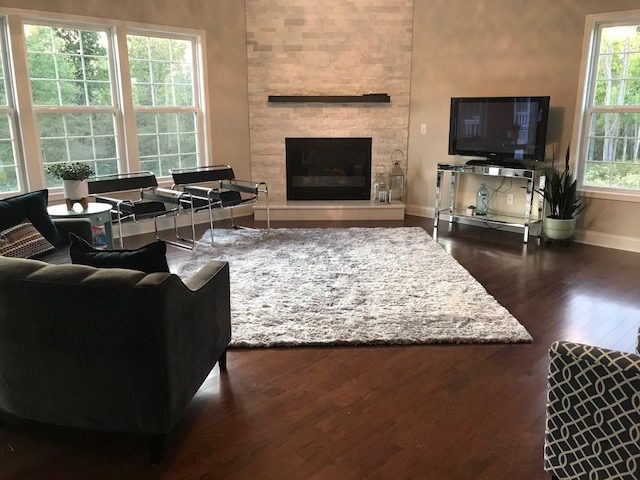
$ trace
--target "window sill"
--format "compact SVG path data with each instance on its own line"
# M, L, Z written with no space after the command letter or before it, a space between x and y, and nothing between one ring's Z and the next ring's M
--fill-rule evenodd
M578 192L582 197L607 200L634 203L640 203L640 191L635 190L626 192L617 190L603 190L588 188L583 188L578 190Z

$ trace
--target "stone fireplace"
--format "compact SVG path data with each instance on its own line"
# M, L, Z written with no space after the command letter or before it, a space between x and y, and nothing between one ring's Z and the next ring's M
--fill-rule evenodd
M360 194L363 202L369 200L373 174L380 165L390 169L393 150L402 150L405 160L402 166L406 173L410 91L411 53L413 14L413 0L361 0L354 2L339 0L312 2L293 0L246 0L250 140L252 178L267 182L273 207L306 200L290 200L289 184L293 179L287 175L287 139L312 138L371 138L371 165L368 169L368 195ZM389 103L324 102L320 99L310 103L292 101L279 103L269 102L269 96L358 96L372 93L387 93L391 99ZM318 183L335 179L331 175L310 175L322 178L303 180ZM354 202L337 198L332 202Z

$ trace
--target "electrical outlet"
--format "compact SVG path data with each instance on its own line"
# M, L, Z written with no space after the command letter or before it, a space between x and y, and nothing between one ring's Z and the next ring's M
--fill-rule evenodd
M423 135L425 135L427 130L427 126L426 123L422 123L420 126L420 133Z
M514 201L514 194L511 193L507 195L507 205L513 205Z

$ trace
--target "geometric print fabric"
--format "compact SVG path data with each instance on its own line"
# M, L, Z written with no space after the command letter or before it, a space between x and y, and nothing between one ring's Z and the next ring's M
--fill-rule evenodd
M550 355L544 460L544 469L559 479L594 480L616 479L623 480L640 480L640 356L621 352L567 342L556 342L551 346Z

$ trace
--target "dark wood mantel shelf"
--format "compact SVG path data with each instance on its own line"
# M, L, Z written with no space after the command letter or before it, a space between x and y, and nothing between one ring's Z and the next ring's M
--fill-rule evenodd
M275 95L269 95L267 100L271 103L390 103L390 96L386 93L370 93L372 94L354 95L291 95L287 96Z

